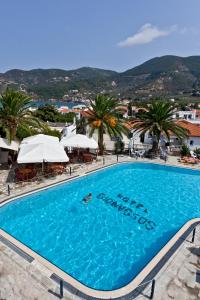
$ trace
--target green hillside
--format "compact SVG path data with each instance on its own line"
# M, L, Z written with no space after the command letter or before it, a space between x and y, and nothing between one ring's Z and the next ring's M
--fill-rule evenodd
M61 98L65 95L72 95L74 90L78 91L79 95L92 95L96 93L103 92L109 93L114 95L119 94L123 97L129 96L134 98L156 96L170 96L179 95L185 93L191 94L195 91L200 91L200 56L181 57L170 55L159 57L151 59L140 65L121 73L118 73L114 71L88 67L84 67L73 70L49 69L36 69L28 71L14 69L6 72L0 75L0 90L2 90L7 86L18 88L27 92L34 97L43 98Z

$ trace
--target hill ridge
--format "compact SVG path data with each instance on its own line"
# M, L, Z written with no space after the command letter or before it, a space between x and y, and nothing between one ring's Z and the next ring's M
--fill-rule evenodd
M12 69L0 74L0 88L1 92L7 86L16 87L27 92L34 97L49 98L61 98L72 91L76 90L82 95L88 96L96 93L103 92L110 93L114 95L119 94L123 97L134 97L166 96L175 95L183 93L191 93L195 90L200 90L200 55L184 57L173 55L165 55L150 59L139 65L122 72L92 67L84 66L77 69L67 70L56 68L39 68L28 70Z

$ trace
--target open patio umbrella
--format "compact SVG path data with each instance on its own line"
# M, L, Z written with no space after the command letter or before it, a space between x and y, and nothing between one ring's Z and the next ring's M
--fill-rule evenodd
M96 141L92 138L89 138L85 135L79 134L77 134L68 138L65 138L61 139L60 143L65 147L82 148L98 149L98 145Z
M10 144L8 140L4 138L0 138L0 148L11 150L18 151L19 146L19 142L15 141L11 141L11 142Z
M52 143L59 143L59 138L57 137L41 134L36 134L38 135L31 136L23 139L20 145L27 144L34 144L47 143L45 144Z
M38 144L24 144L20 146L20 149L17 160L18 163L33 163L54 162L68 162L69 160L68 156L64 150L63 146L58 143L52 143L50 146L46 143L40 143Z

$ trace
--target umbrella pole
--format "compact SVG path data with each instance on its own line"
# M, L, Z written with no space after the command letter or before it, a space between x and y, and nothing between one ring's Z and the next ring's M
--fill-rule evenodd
M98 150L96 148L96 162L98 159Z
M42 162L42 173L44 173L44 159Z

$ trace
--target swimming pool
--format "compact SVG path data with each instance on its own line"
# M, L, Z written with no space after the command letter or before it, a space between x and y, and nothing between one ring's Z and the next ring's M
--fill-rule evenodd
M200 172L181 168L142 163L127 163L108 168L78 179L26 196L2 206L0 210L0 226L4 230L36 252L85 285L95 289L104 290L112 290L122 287L131 281L188 219L199 217L200 203ZM91 192L93 199L87 204L83 204L82 199Z

